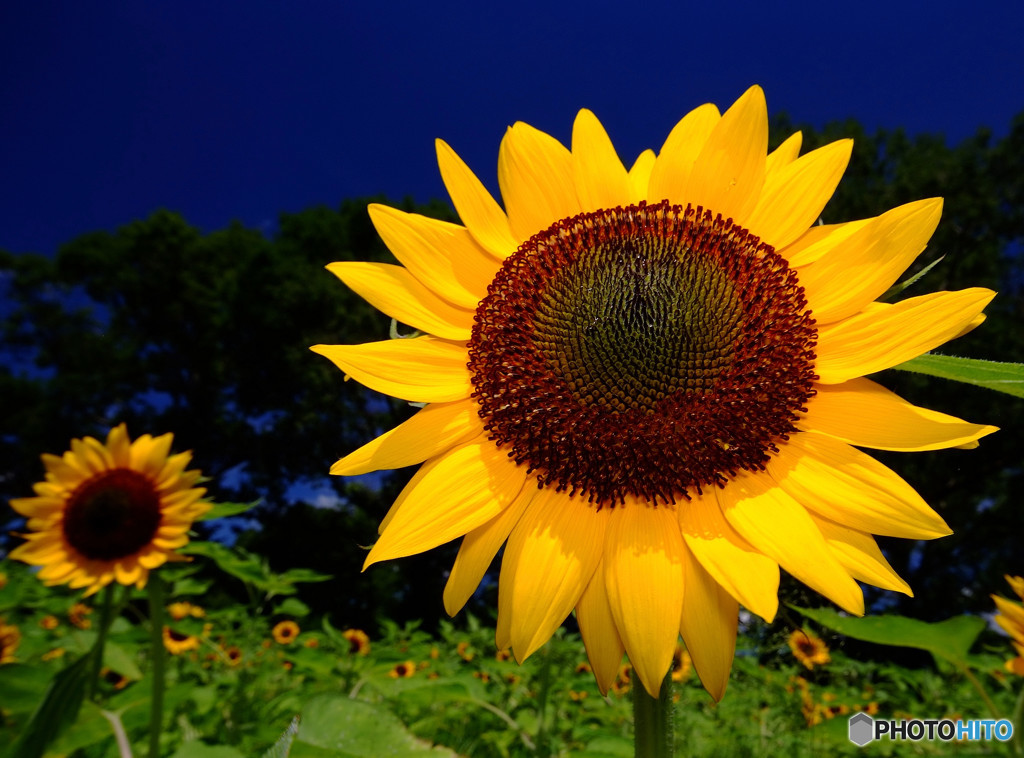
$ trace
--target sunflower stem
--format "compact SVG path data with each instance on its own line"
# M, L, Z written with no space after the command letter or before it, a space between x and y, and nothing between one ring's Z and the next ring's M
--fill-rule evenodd
M152 686L149 740L149 758L158 758L160 750L160 740L163 722L163 704L165 685L165 666L166 656L163 641L164 599L164 588L162 579L154 573L150 574L148 586L149 611L151 630Z
M671 758L674 754L674 738L671 717L671 677L668 673L663 681L657 698L651 697L640 681L635 678L633 686L633 700L635 743L635 758Z
M113 598L116 586L113 582L104 588L97 636L92 653L92 673L89 680L87 696L90 700L94 698L98 691L103 662L105 645L109 628L112 622L113 614Z

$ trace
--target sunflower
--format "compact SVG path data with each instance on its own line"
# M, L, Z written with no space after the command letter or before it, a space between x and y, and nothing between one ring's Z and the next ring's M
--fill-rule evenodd
M10 553L11 557L42 567L38 575L47 585L66 583L73 588L87 588L86 596L113 582L144 588L149 571L178 556L173 552L188 542L187 532L194 520L212 507L200 501L205 489L192 487L201 473L184 470L192 456L189 452L168 456L173 435L169 434L154 438L146 434L131 443L124 423L110 430L105 445L92 437L71 440L71 449L61 457L45 454L41 457L47 472L46 481L35 484L36 497L10 500L12 508L28 518L26 542Z
M995 622L1008 634L1018 656L1006 662L1005 667L1011 673L1024 676L1024 605L996 595L991 596L998 610L994 618ZM1024 578L1008 575L1004 577L1021 600L1024 600Z
M277 643L283 645L292 643L296 639L300 632L299 626L293 621L289 620L278 622L272 629L272 636Z
M163 643L167 651L173 655L178 655L190 651L198 650L200 646L200 641L199 637L174 630L168 626L164 626L162 632Z
M388 673L388 676L395 679L402 678L408 678L414 676L417 669L417 667L415 663L411 661L396 663Z
M364 631L357 629L348 629L342 632L343 638L347 640L349 644L349 653L365 656L370 653L370 641L368 636Z
M825 665L831 661L828 648L824 641L812 634L801 629L795 629L788 637L788 644L795 658L809 670L813 669L815 665Z
M922 250L940 219L941 199L915 201L871 219L816 225L848 162L853 142L843 139L801 156L799 133L767 153L767 111L762 90L754 86L723 114L710 103L690 112L673 128L659 152L644 151L627 171L597 117L583 109L574 122L571 149L522 122L509 127L499 149L498 176L504 210L447 143L436 143L440 172L463 226L371 204L370 219L401 265L337 262L327 268L385 314L422 332L421 336L363 344L314 346L346 374L373 389L424 406L414 417L336 462L331 473L347 475L424 463L389 511L364 566L425 551L463 537L444 595L446 610L454 615L472 595L503 543L496 643L522 660L544 644L574 608L601 692L608 691L626 652L648 692L657 694L681 633L703 684L717 700L724 693L734 652L739 603L769 621L777 613L780 567L853 614L865 611L858 580L910 594L878 549L873 534L930 540L951 530L899 476L853 446L905 451L971 446L995 429L917 407L865 377L928 351L979 324L993 292L978 288L929 294L892 303L876 302Z
M21 639L21 634L20 630L17 626L6 624L4 619L0 617L0 664L13 663L15 659L14 654L20 643Z
M75 602L68 611L68 618L70 623L78 629L87 630L91 628L92 622L89 617L93 612L93 608L81 602Z

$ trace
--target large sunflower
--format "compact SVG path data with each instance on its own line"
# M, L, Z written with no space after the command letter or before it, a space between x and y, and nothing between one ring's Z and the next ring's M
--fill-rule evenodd
M924 248L940 217L941 199L916 201L871 219L815 226L848 163L852 141L838 141L799 157L799 133L767 155L767 114L763 91L753 86L723 115L710 103L690 112L672 130L659 153L644 151L627 171L595 115L583 109L574 122L571 150L523 122L510 127L501 144L497 166L504 211L447 143L436 143L440 172L464 227L374 204L369 210L377 230L402 265L338 262L327 268L384 313L425 333L417 338L313 348L369 388L425 406L414 417L338 461L330 471L347 475L424 463L388 513L365 565L412 554L464 537L443 597L449 614L457 612L473 592L502 544L497 642L522 660L543 644L574 608L600 690L612 685L625 650L649 693L657 694L681 633L704 685L716 699L724 693L734 651L739 603L769 621L776 614L780 567L854 614L864 613L858 580L910 594L876 546L873 534L925 540L950 533L944 521L898 476L853 446L905 451L971 446L994 429L914 406L865 377L931 350L978 324L993 292L978 288L913 297L894 304L875 302Z
M167 434L154 438L147 433L131 443L124 423L110 430L105 445L92 437L71 440L71 449L61 457L45 453L42 457L46 470L46 480L34 485L36 497L10 500L11 507L28 518L26 542L11 552L11 557L42 567L37 576L48 585L66 583L73 588L86 588L89 596L113 581L126 585L145 586L149 571L178 556L173 552L188 542L187 533L192 523L212 506L200 500L206 489L193 487L201 472L184 470L191 458L191 452L169 455L173 435Z

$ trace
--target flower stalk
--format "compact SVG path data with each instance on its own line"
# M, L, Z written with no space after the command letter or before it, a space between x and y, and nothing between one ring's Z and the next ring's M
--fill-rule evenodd
M671 673L668 673L662 682L658 698L651 697L641 682L637 681L633 684L633 697L635 753L636 758L671 758L674 754L674 737L671 713Z

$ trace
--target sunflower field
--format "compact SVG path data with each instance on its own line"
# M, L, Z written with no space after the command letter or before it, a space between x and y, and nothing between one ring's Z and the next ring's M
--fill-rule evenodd
M581 756L1024 755L1024 574L1019 547L1024 407L1023 212L1024 116L997 145L984 133L958 147L840 124L819 133L769 119L764 91L754 85L724 109L708 103L681 117L661 145L623 162L595 113L578 111L569 145L518 121L499 144L496 196L446 141L436 141L437 165L452 206L360 201L283 218L275 236L236 226L205 236L171 213L69 242L55 259L5 254L5 356L24 368L0 372L4 493L10 508L0 567L0 758L404 756Z

